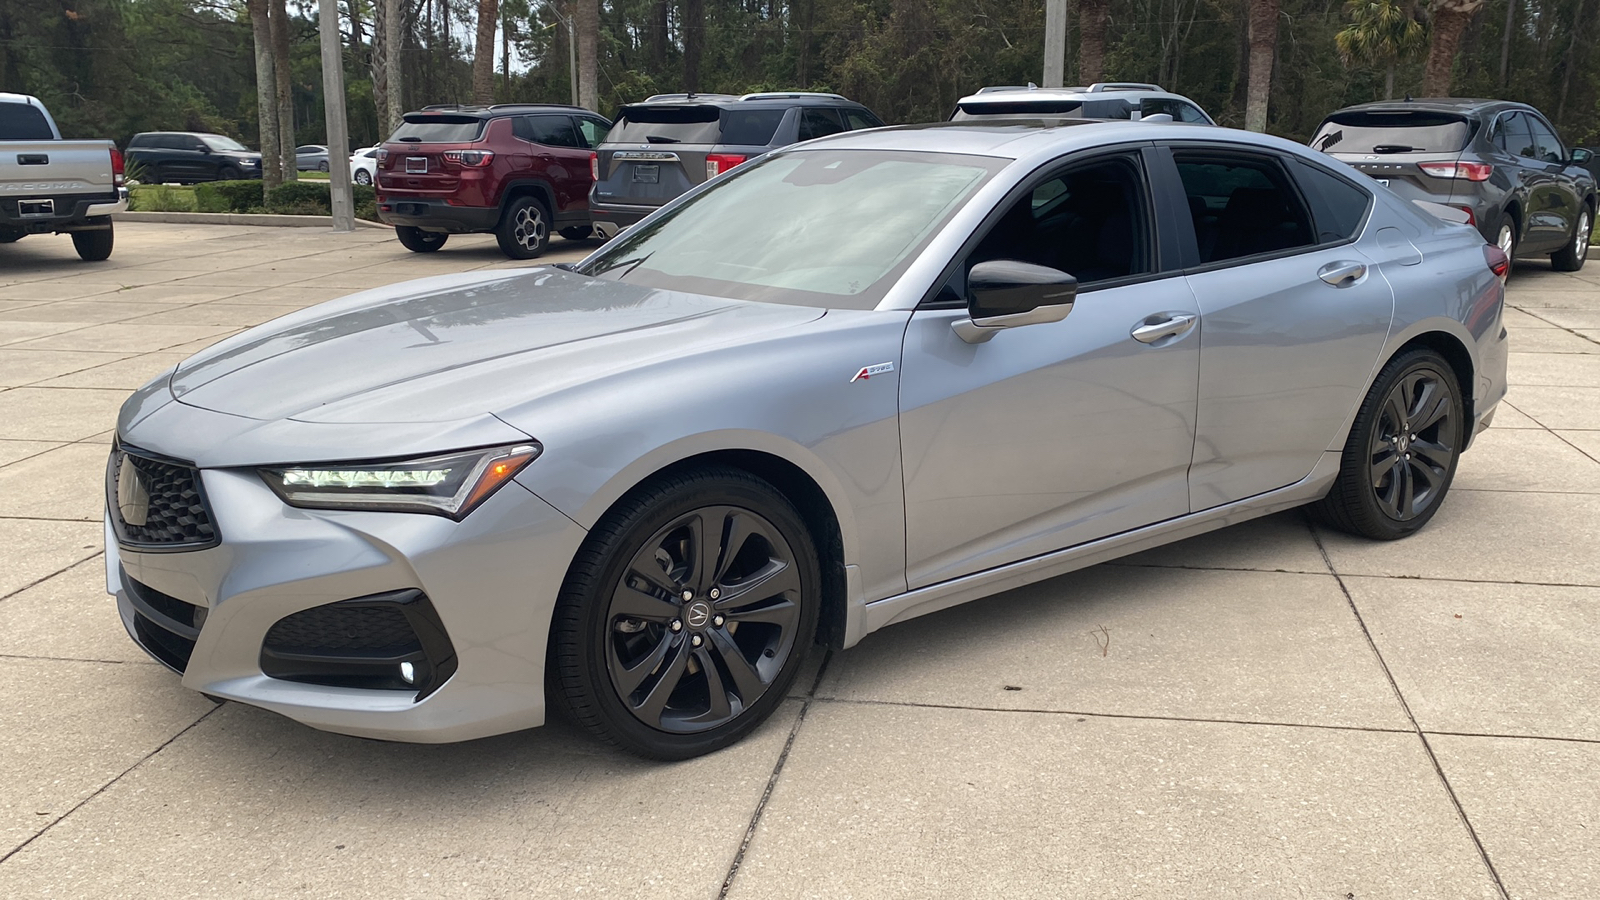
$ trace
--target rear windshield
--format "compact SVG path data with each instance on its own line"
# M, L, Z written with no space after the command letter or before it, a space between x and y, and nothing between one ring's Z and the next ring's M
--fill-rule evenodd
M1065 99L1037 99L1032 101L996 102L989 100L960 103L951 117L952 122L1003 116L1060 116L1078 118L1109 119L1131 119L1131 105L1125 100L1086 101Z
M1460 152L1470 137L1471 126L1465 117L1449 113L1429 111L1396 110L1392 111L1366 111L1334 114L1323 123L1310 143L1311 148L1332 153Z
M785 112L785 108L738 108L725 110L708 104L683 106L640 106L624 107L606 139L608 143L644 143L725 144L763 146L770 143Z
M0 140L53 140L54 136L47 119L39 109L29 104L10 102L0 102Z
M408 115L391 137L392 141L427 143L465 143L477 140L483 120L469 116L431 115L418 115L414 118Z

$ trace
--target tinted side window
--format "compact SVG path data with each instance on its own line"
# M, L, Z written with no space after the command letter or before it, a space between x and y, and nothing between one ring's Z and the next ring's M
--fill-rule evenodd
M180 148L193 151L201 152L207 149L205 144L200 138L191 136L183 136L180 140Z
M54 136L46 118L38 108L26 103L5 102L0 104L0 140L52 140Z
M1200 152L1175 152L1174 156L1187 196L1202 262L1208 263L1314 245L1309 215L1276 160L1245 154L1214 155Z
M578 148L582 146L573 127L570 117L563 115L518 116L514 124L514 134L519 138L548 146Z
M967 260L969 265L992 259L1019 260L1072 273L1082 285L1151 271L1149 217L1139 168L1129 159L1114 159L1074 169L1041 184L1015 202L995 224Z
M1554 163L1560 163L1564 161L1566 155L1559 139L1545 123L1536 117L1523 115L1529 124L1532 134L1537 158L1545 162Z
M835 109L810 107L801 109L798 140L802 141L834 134L846 130Z
M1178 118L1181 122L1208 124L1210 120L1206 117L1204 113L1196 107L1185 103L1177 103L1179 113Z
M1536 158L1536 148L1527 123L1527 119L1521 112L1513 113L1506 117L1504 129L1506 138L1505 149L1513 155L1530 158Z
M608 125L601 120L584 117L578 117L576 121L579 133L585 146L591 149L597 147L605 138L610 130Z
M155 146L151 136L146 134L140 134L133 137L128 144L129 149Z
M1372 198L1367 192L1319 167L1296 160L1295 172L1303 193L1311 206L1319 244L1353 239L1365 216Z
M880 127L884 124L874 116L862 110L846 109L843 112L848 128L852 130Z

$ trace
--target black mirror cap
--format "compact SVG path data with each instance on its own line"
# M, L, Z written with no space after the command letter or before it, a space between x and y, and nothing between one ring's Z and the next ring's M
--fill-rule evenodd
M968 275L969 311L974 320L1028 312L1041 306L1066 305L1074 302L1078 286L1077 280L1073 275L1056 269L1015 260L983 261L973 266Z

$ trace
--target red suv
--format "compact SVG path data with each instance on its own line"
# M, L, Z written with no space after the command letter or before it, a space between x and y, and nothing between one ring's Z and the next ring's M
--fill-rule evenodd
M590 155L611 127L609 120L582 109L568 106L519 104L481 107L433 106L405 115L403 123L377 153L376 191L380 219L394 226L401 243L414 252L431 252L442 247L451 233L495 233L502 252L515 259L537 258L546 249L552 229L572 240L587 238L592 232L588 203L591 181Z

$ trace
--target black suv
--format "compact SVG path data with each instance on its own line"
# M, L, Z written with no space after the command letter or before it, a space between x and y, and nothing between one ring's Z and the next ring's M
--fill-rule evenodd
M1461 99L1424 99L1363 104L1334 112L1322 124L1309 145L1343 161L1406 198L1444 204L1462 210L1485 237L1512 258L1548 255L1557 271L1575 271L1583 267L1596 210L1596 180L1584 166L1592 160L1589 150L1566 148L1545 116L1529 105L1504 101Z
M125 156L126 164L130 177L152 183L191 183L207 181L261 178L262 169L261 154L224 135L205 133L171 132L137 133L129 142Z
M692 188L752 158L779 147L850 130L878 127L885 124L866 107L833 93L770 92L738 96L714 94L662 94L622 107L606 140L598 148L591 161L594 184L589 205L596 230L609 238Z

